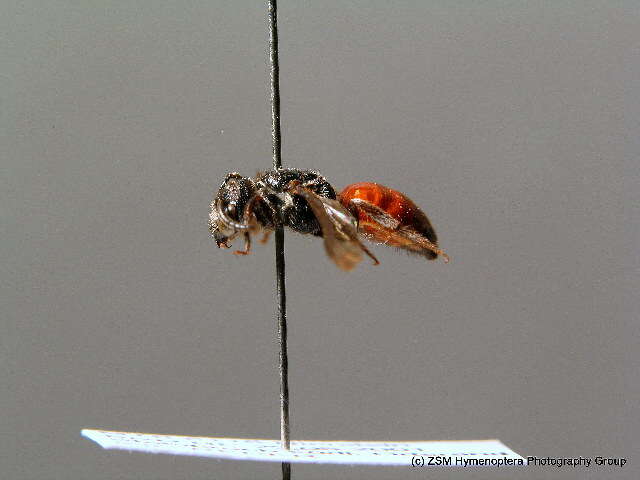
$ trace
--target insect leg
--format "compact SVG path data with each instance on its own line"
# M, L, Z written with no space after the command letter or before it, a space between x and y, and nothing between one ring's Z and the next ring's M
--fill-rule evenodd
M253 208L255 203L257 199L262 198L259 194L255 194L247 203L243 211L242 218L242 223L250 227L250 228L254 226L256 222L255 223L255 218L253 214Z
M251 237L249 233L245 232L244 235L244 250L240 250L234 251L234 254L239 255L246 255L250 253L251 245Z
M362 242L358 241L359 245L365 253L366 254L373 260L373 265L376 266L380 264L379 260L373 255L373 254Z
M439 247L424 236L420 234L413 229L409 227L404 227L397 230L401 235L406 238L423 248L443 257L444 262L448 263L450 260L449 256L441 249Z
M259 240L261 244L265 244L268 242L271 232L270 230L265 230L261 239Z

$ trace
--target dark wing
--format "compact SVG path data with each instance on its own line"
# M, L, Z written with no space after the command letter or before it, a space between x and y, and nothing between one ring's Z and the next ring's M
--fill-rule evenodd
M320 196L308 189L297 185L292 187L291 192L304 198L312 210L321 227L326 251L328 255L340 269L350 271L362 260L363 252L373 259L375 265L379 263L373 254L360 242L357 229L357 221L352 215L339 201Z
M364 211L370 218L383 227L390 230L395 230L399 227L401 222L376 205L359 198L354 198L349 201L360 210Z
M359 226L363 234L373 240L410 251L424 256L431 260L435 259L438 255L442 256L445 262L449 262L449 257L437 244L437 237L434 230L425 214L417 208L414 212L413 225L401 225L400 221L379 207L363 199L355 198L348 202L359 211L364 212L371 221L362 223Z

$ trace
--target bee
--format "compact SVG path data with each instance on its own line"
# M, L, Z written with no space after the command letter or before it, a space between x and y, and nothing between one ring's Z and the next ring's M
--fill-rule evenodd
M244 249L235 251L239 255L247 255L251 249L252 234L263 233L262 244L267 241L270 233L279 226L287 227L301 234L309 234L323 238L326 254L341 270L350 271L367 255L376 266L380 262L362 242L361 238L402 249L432 261L441 255L446 262L450 259L438 246L437 236L428 218L417 205L404 194L379 184L366 182L350 184L337 195L331 184L317 171L288 168L281 168L259 173L254 180L234 172L226 176L211 204L209 219L209 231L219 248L231 248L230 242L240 236L244 238Z

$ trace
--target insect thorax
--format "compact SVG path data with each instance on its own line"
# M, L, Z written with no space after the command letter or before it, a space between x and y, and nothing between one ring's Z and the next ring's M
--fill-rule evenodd
M261 221L265 226L272 226L274 218L272 212L278 212L278 220L284 225L300 233L306 234L321 235L320 226L307 202L300 196L291 194L287 190L290 183L295 180L318 195L333 199L337 198L333 188L322 175L314 171L289 168L284 169L272 170L259 174L256 180L256 185L262 196L271 207L267 209L263 208L257 214L262 216Z

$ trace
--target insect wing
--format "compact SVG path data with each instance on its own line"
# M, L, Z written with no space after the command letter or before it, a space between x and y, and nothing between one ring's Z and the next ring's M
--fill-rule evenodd
M351 204L356 206L357 210L364 212L372 220L385 229L394 230L400 226L401 222L379 207L359 198L350 199Z
M359 213L360 221L357 229L365 236L373 241L400 248L422 255L433 261L440 254L447 263L450 257L437 245L437 238L428 218L420 209L412 204L412 215L411 224L406 225L376 205L362 199L354 198L349 201L350 205L354 206Z
M362 259L362 252L369 253L359 240L356 221L347 209L338 201L319 196L307 189L298 186L294 192L303 197L308 203L319 223L322 230L326 252L338 267L346 271L352 270Z

